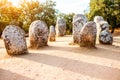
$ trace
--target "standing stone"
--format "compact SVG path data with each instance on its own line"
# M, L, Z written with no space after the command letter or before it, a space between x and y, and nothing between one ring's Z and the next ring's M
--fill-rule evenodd
M99 40L101 44L110 44L110 46L113 42L113 38L111 34L108 30L104 30L100 33L99 38Z
M73 18L73 43L77 43L78 45L79 41L79 38L81 29L83 28L84 24L88 22L87 17L82 14L76 14Z
M57 20L56 27L56 35L59 36L64 36L66 32L66 23L65 19L61 19L61 18Z
M50 26L49 39L49 41L55 41L55 37L56 33L54 26Z
M96 27L96 23L91 21L91 22L86 23L83 27L80 33L80 39L79 43L80 47L95 47L96 37L96 31L97 33Z
M30 47L33 48L38 48L43 46L47 46L48 38L48 33L49 35L48 28L45 22L39 20L35 20L37 21L32 22L29 29L29 33L30 43Z
M104 18L101 16L96 16L95 15L94 22L99 23L100 21L104 21Z
M104 21L100 21L99 23L100 25L101 31L105 30L109 30L109 26L108 22Z
M101 31L100 22L105 20L104 19L102 16L95 16L94 21L96 23L97 29L97 34L96 39L96 43L99 44L99 36Z
M13 25L10 25L6 26L6 27L3 32L2 34L2 38L3 38L6 49L8 54L10 55L23 54L28 53L26 42L25 35L23 31L20 27Z

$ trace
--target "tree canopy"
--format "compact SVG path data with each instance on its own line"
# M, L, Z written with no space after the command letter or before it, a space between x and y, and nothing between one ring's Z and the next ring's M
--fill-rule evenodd
M120 24L120 0L90 0L90 10L88 14L87 15L87 16L89 20L93 20L94 16L99 15L99 16L103 16L106 21L108 21L108 22L111 26L111 28L114 28Z
M19 4L19 7L17 7L13 6L11 2L8 2L8 0L1 0L0 3L0 36L2 32L6 25L11 24L17 25L21 27L23 29L24 29L25 32L28 32L29 27L31 23L35 20L41 20L47 23L48 27L52 25L55 26L57 19L57 17L64 18L66 21L66 25L67 29L66 30L66 34L71 34L72 32L72 20L74 13L68 14L63 14L59 12L59 11L55 9L56 3L54 1L50 0L46 0L46 2L42 3L38 0L32 0L28 1L24 0L21 0Z
M0 26L1 24L0 28L0 32L2 32L4 28L7 24L11 24L18 25L22 28L27 32L28 32L29 26L34 20L41 20L46 22L48 26L53 25L55 25L56 17L56 12L57 12L55 8L54 8L56 4L56 3L50 0L46 0L46 2L44 3L42 3L38 0L32 0L28 1L24 0L21 0L20 4L19 5L21 6L17 7L13 6L12 3L8 2L8 0L1 0L0 3L0 24L1 22Z
M0 0L0 36L2 32L6 25L11 24L17 25L21 27L21 28L25 30L25 32L28 32L29 27L31 23L35 20L41 20L47 23L48 27L52 25L55 26L57 18L57 17L64 18L66 21L66 28L67 26L66 34L71 34L72 32L72 21L74 14L75 13L65 14L61 13L57 10L55 9L56 3L54 1L50 0L46 0L46 2L42 3L38 0L28 0L30 1L25 0L21 0L18 7L13 6L12 3L7 0ZM86 14L89 20L93 20L93 19L96 15L103 16L106 21L111 25L111 29L112 27L114 32L114 28L120 26L120 0L90 0L90 8L88 13Z

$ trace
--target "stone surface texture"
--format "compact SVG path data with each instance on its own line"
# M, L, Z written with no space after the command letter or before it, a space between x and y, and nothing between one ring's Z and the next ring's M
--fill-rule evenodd
M48 28L45 22L39 20L35 20L37 21L32 22L29 29L29 33L30 43L30 48L37 48L45 46L47 46L48 39L49 31L48 33Z
M108 44L112 45L113 41L113 37L111 33L107 30L104 30L100 33L99 38L99 42L102 44Z
M101 31L105 30L109 30L109 25L107 21L101 21L99 22L101 30Z
M79 43L80 47L95 47L96 37L96 31L97 33L96 27L96 23L91 21L92 22L87 22L83 27L80 33L80 39Z
M59 38L59 36L64 36L66 32L66 23L65 19L59 18L58 20L57 18L56 29L56 34Z
M10 55L23 54L28 53L26 41L24 32L20 27L13 25L10 25L6 26L6 27L3 32L2 34L2 38L3 38L7 53Z
M88 22L88 21L87 17L82 14L76 14L73 18L73 43L79 44L77 43L79 43L79 38L82 27L83 29L84 24Z

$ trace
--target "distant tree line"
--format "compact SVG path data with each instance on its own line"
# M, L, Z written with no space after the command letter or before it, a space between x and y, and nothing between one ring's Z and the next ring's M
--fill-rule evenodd
M29 0L31 1L21 0L20 4L19 2L19 7L13 6L12 3L7 0L0 0L0 34L1 36L2 32L6 25L11 24L20 26L23 30L24 28L24 30L27 34L30 24L35 20L41 20L47 23L48 27L51 25L55 26L56 25L57 17L61 17L61 15L57 15L62 13L59 12L57 12L59 11L55 9L56 3L54 1L50 0L46 0L46 2L42 3L38 0ZM72 20L73 14L63 14L62 16L66 19L67 25L67 30L66 34L71 34L72 30Z
M11 24L17 25L21 27L27 34L30 24L35 20L41 20L47 23L48 27L52 25L54 26L56 25L57 17L62 18L64 18L66 21L66 34L72 34L72 21L74 14L75 13L66 14L60 13L56 8L55 10L56 3L54 1L50 0L46 0L46 2L42 3L38 0L32 0L28 1L24 0L21 0L18 7L13 6L12 3L7 0L0 0L0 34L1 36L2 32L6 25ZM90 0L89 11L86 15L87 16L89 20L93 20L93 18L97 15L103 16L106 21L108 21L112 29L112 32L114 32L114 28L119 27L120 27L120 0Z

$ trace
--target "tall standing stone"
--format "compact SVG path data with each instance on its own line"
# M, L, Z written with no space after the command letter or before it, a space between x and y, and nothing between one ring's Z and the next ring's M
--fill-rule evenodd
M28 53L28 51L26 41L24 32L20 27L13 25L10 25L6 26L6 27L3 32L2 34L2 38L3 38L6 49L8 54L10 55L23 54Z
M99 44L99 36L101 31L100 22L105 20L104 19L102 16L95 16L94 21L96 23L97 27L97 34L96 39L96 43Z
M64 36L66 32L66 23L65 19L60 18L60 19L57 20L56 27L56 35L59 36Z
M87 22L83 27L80 33L80 39L79 43L80 47L95 47L96 39L96 35L97 29L96 31L96 26L95 22L90 21L92 22Z
M39 20L35 20L37 21L32 22L29 29L29 33L30 43L30 47L33 48L38 48L43 46L47 46L48 38L48 33L49 35L48 28L45 22Z
M79 41L79 38L81 29L83 28L84 24L88 22L87 17L82 14L76 14L73 18L73 43L77 43L78 45Z
M55 28L54 26L50 26L49 37L49 41L55 41L56 40L55 37L56 33Z

